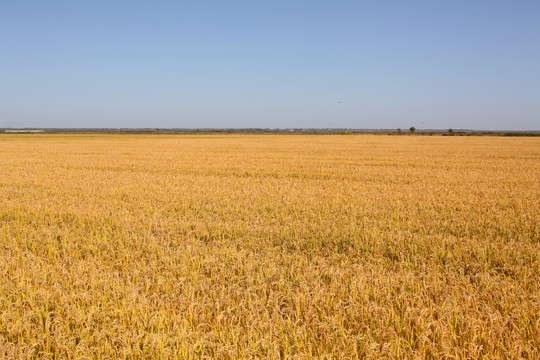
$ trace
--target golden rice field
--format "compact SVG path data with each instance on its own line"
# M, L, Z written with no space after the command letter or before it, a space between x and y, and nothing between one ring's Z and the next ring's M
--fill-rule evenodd
M540 138L344 135L88 135L0 134L0 359L405 359L540 359Z

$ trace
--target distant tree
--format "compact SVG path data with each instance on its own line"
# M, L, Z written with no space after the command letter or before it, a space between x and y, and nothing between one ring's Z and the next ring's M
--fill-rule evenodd
M411 133L414 133L416 129L413 125L412 127L409 128L411 129L409 129Z
M448 131L451 135L453 133L453 129L450 128Z
M398 128L397 131L398 134L401 134L402 131L401 128Z

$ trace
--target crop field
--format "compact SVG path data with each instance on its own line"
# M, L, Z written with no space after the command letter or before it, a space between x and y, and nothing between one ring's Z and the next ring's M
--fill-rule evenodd
M381 359L540 359L540 138L344 135L214 135L0 134L0 358L13 359Z

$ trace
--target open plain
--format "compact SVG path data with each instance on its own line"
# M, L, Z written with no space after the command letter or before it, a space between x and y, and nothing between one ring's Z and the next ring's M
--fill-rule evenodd
M356 359L413 358L454 359L540 358L540 138L349 135L210 135L0 134L0 357L8 358L245 359Z

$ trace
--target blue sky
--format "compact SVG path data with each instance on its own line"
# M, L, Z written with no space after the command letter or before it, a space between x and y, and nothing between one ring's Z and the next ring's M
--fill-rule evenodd
M61 1L0 1L0 127L159 127L163 128L234 127L285 128L291 127L338 128L409 128L540 129L540 1L458 0L342 1L316 0L228 1L103 1L99 0Z

